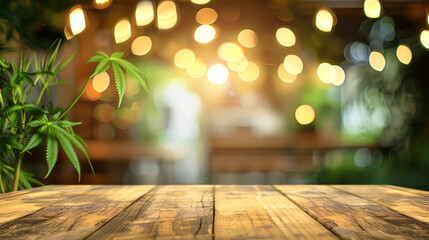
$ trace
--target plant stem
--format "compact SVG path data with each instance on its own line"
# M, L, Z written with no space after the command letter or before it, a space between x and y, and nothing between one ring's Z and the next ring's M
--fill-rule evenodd
M75 104L80 98L83 94L87 87L91 79L92 78L89 78L82 89L78 95L74 100L67 108L55 121L58 121L59 120L67 114L67 113Z
M39 105L40 102L44 92L47 86L46 84L41 91L41 92L36 103L36 105Z
M19 179L21 164L22 162L23 154L20 154L19 157L18 162L15 168L15 171L14 178L12 191L17 191L18 189Z

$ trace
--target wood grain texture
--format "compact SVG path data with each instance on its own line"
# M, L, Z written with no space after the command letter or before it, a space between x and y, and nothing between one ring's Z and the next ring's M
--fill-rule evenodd
M110 221L94 233L87 239L188 239L212 239L213 209L213 186L205 185L199 186L160 186L136 202L131 206Z
M284 238L295 239L337 239L332 233L300 209L271 186L242 186L216 186L215 191L215 226L214 228L215 238L222 239L280 239Z
M429 224L429 196L423 196L416 193L411 192L380 185L375 186L355 185L336 185L335 188L345 191L372 201L376 203L384 206L400 213L408 216L422 222Z
M328 186L313 186L303 185L289 186L274 186L281 191L308 213L340 237L346 239L429 239L429 225L415 220L390 209L365 199Z
M98 228L140 197L153 188L154 186L75 186L68 187L63 186L51 186L45 191L38 191L22 195L20 199L10 199L9 205L13 206L30 208L34 212L7 222L0 225L0 239L81 239Z

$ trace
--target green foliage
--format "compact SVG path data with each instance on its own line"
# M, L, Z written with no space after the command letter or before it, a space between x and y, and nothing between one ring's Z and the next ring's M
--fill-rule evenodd
M57 60L60 45L62 41L56 41L51 47L44 58L38 59L36 55L29 60L23 55L18 64L14 60L10 61L0 57L0 128L1 132L0 141L0 191L3 192L31 187L31 183L36 184L42 184L29 174L21 170L21 163L26 154L31 154L32 150L41 145L46 145L46 160L48 168L45 178L49 176L56 164L60 146L78 173L80 181L81 168L76 149L81 150L87 159L92 171L93 171L88 152L88 148L84 140L74 132L73 127L82 123L67 121L66 114L74 105L82 95L91 79L95 76L107 71L111 65L118 94L120 107L125 91L125 77L123 69L140 83L147 90L146 84L143 74L136 66L121 58L124 54L116 51L110 56L102 52L95 52L99 54L90 58L88 62L98 63L94 71L79 94L65 110L58 107L54 107L52 102L46 105L41 105L42 98L49 98L50 87L67 83L57 80L57 74L71 61L72 57L65 61L61 58ZM29 101L28 96L36 89L39 95L36 101Z

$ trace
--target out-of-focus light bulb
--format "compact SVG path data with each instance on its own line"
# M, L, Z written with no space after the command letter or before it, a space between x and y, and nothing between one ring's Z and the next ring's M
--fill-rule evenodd
M428 49L429 49L429 31L427 30L423 30L420 35L420 41L423 46Z
M124 18L120 20L115 24L114 31L115 42L117 43L121 43L127 41L131 36L131 25L128 19L129 18Z
M94 0L93 3L93 4L95 7L95 8L99 9L103 9L109 7L112 2L112 0Z
M146 54L151 50L152 44L150 37L146 36L141 36L134 39L134 40L131 45L131 50L134 55L141 56Z
M199 5L203 5L208 3L212 0L191 0L192 3Z
M379 71L381 72L384 68L385 66L385 59L383 55L380 52L374 51L370 53L369 60L370 65L374 70Z
M324 8L320 8L316 14L315 20L315 24L318 29L324 32L331 32L332 28L334 24L334 18L333 13L330 9Z
M282 81L287 83L291 83L295 81L297 77L297 75L288 73L285 68L283 63L278 67L278 71L277 72L279 77Z
M82 5L76 5L70 10L69 15L69 21L71 30L73 35L76 35L80 33L86 28L85 15L85 14L81 6Z
M297 75L301 73L303 69L303 63L301 59L297 56L292 54L286 56L283 63L284 63L285 70L289 73L295 75Z
M400 62L406 65L407 65L411 62L412 58L412 52L411 50L408 46L404 45L399 45L396 52L397 57Z
M256 63L249 61L247 67L243 70L239 72L238 73L240 79L246 82L252 82L258 79L260 72L258 65Z
M217 20L218 16L217 12L214 9L210 8L202 8L202 9L198 11L195 17L195 19L198 23L203 24L211 24L215 22Z
M227 64L230 69L236 72L239 72L244 70L248 65L248 61L246 57L244 55L240 60L236 61L228 61Z
M377 18L380 16L381 10L381 5L379 1L380 0L365 0L364 5L364 11L365 15L369 18Z
M196 59L192 65L190 67L186 68L186 71L190 77L194 78L198 78L202 77L206 73L207 67L207 66L203 60L199 58L196 58Z
M325 83L331 83L331 79L330 79L328 74L330 69L332 65L328 63L324 62L326 63L320 63L317 69L317 73L319 80Z
M158 5L157 12L157 25L158 29L163 30L168 30L174 27L177 23L178 18L177 13L176 5L173 1L169 0L167 0L162 2Z
M305 104L298 107L295 112L295 116L298 123L302 125L306 125L309 124L314 121L315 117L315 112L313 108L309 105Z
M292 30L291 30L288 28L282 27L284 28L279 28L276 32L276 38L279 43L283 46L288 47L295 45L296 39L295 35Z
M343 69L341 67L336 65L332 65L328 71L328 77L333 85L340 86L345 80L345 73Z
M192 50L188 49L182 49L175 54L174 58L174 62L177 67L185 69L186 68L190 67L195 61L195 55Z
M144 0L146 1L140 1L137 5L135 12L136 22L137 26L145 26L151 23L154 19L154 9L152 1Z
M214 64L216 65L211 66L208 71L207 74L208 78L212 83L217 84L221 84L227 81L229 73L227 68L224 65L220 64Z
M195 30L194 37L195 41L204 44L211 42L215 37L216 36L216 32L215 28L210 25L201 25Z
M98 92L102 92L106 90L108 87L110 83L110 78L106 71L95 76L92 81L93 88Z
M222 44L221 44L218 49L217 52L219 58L226 61L239 61L244 55L243 51L237 44L229 42L227 42Z
M238 35L237 39L239 43L243 46L247 48L254 48L257 44L258 40L257 36L255 32L249 29L244 29L246 30L242 30Z

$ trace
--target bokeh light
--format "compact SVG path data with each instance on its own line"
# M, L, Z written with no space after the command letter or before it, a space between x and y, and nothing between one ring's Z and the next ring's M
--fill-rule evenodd
M98 9L103 9L109 7L112 2L112 0L94 0L93 3L94 7Z
M200 43L205 44L210 42L214 39L216 35L216 31L214 27L210 25L201 25L195 30L194 37L195 41L199 42Z
M207 66L203 60L199 58L196 58L194 62L190 67L186 68L186 71L189 76L193 78L198 78L202 77L206 73L207 67Z
M380 16L381 10L381 5L379 1L380 0L365 0L364 5L364 11L365 15L369 18L377 18Z
M236 61L228 61L227 64L230 69L236 72L239 72L244 70L248 65L248 61L246 57L244 55L240 60Z
M93 88L98 92L100 92L100 93L106 90L108 87L110 83L110 78L107 72L103 72L95 76L92 81Z
M209 3L211 0L191 0L191 2L195 4L202 5Z
M197 13L195 17L196 22L200 23L201 24L210 24L214 23L217 20L218 16L217 12L214 9L210 8L201 8Z
M243 51L237 44L229 42L227 42L222 44L221 44L217 50L218 57L223 60L228 61L239 61L244 55Z
M67 26L65 26L64 30L64 34L67 40L69 40L73 38L73 35L69 30Z
M380 52L374 51L370 53L369 60L370 65L373 69L377 71L381 71L384 69L385 65L385 59L383 55Z
M251 61L248 61L247 67L243 70L239 72L238 73L239 78L244 81L247 82L252 82L258 79L258 78L260 74L260 70L257 64Z
M333 13L330 9L325 8L321 8L321 10L320 8L316 14L315 21L316 28L317 27L320 31L327 32L331 32L332 28L334 24L334 20Z
M195 61L195 55L192 50L188 49L182 49L177 52L174 57L174 63L177 67L185 69L193 65Z
M331 79L329 77L329 71L332 65L328 63L325 62L320 64L319 65L317 69L317 73L319 80L325 83L331 83Z
M258 40L256 33L253 30L247 29L243 30L238 34L237 41L243 46L247 48L255 48L253 47L257 46Z
M301 73L303 69L303 63L301 59L297 56L292 54L291 55L287 55L284 59L284 66L286 71L291 74L297 75Z
M420 41L423 46L428 49L429 49L429 31L427 30L423 30L420 35Z
M94 113L95 118L100 122L105 122L103 123L111 122L113 111L114 113L114 107L113 107L110 105L105 103L103 104L99 104L95 106Z
M404 45L399 45L396 52L397 57L400 62L406 65L407 65L411 62L412 58L412 52L408 46Z
M297 77L297 75L293 74L291 74L288 72L286 70L283 63L279 65L277 73L279 77L282 81L287 83L291 83L295 81Z
M328 76L329 80L333 85L340 86L345 80L345 73L343 69L339 66L335 65L333 65L329 68L328 72Z
M168 0L162 2L158 5L157 12L157 25L158 29L163 30L167 30L173 28L177 23L178 18L177 13L176 4L172 1Z
M76 5L70 10L69 17L69 21L71 30L73 35L76 35L80 33L86 28L85 15L85 14L81 6L82 5Z
M115 42L117 43L121 43L127 41L131 36L131 25L128 19L129 18L122 18L115 24L114 31Z
M276 38L279 43L283 46L288 47L295 45L296 39L295 35L292 30L291 30L288 28L282 27L284 28L279 28L276 32Z
M298 123L302 125L306 125L309 124L314 121L315 117L315 112L313 108L309 105L305 104L298 107L295 112L295 117Z
M224 65L220 64L214 64L216 65L211 66L208 71L207 74L208 78L212 83L217 84L221 84L227 81L229 73L227 68Z
M134 40L131 45L131 50L134 55L141 56L146 54L151 50L152 44L150 37L146 36L141 36L134 39Z
M137 5L135 13L136 21L137 26L145 26L151 23L154 19L154 9L152 1L146 0L142 1L140 1Z

